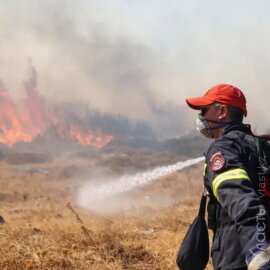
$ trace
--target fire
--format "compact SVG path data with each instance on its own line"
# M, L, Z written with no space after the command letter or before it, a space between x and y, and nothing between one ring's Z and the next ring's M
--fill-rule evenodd
M0 143L9 145L11 146L18 142L31 142L38 136L44 136L49 130L53 129L60 138L73 140L82 145L101 148L108 144L113 138L113 136L104 134L99 130L92 130L73 120L68 119L64 111L57 111L55 110L47 104L45 99L36 88L36 71L32 68L31 79L25 83L26 98L21 102L15 104L8 92L3 86L0 89Z
M18 141L30 142L32 139L32 137L27 130L23 124L22 120L22 116L10 97L8 92L6 90L2 89L1 91L0 89L0 143L12 145Z
M108 144L112 139L112 136L108 135L102 135L101 132L100 132L95 135L90 133L92 133L92 130L82 131L81 127L75 124L73 124L72 126L71 124L69 131L69 136L74 140L78 141L80 144L85 145L92 145L98 148L101 148Z

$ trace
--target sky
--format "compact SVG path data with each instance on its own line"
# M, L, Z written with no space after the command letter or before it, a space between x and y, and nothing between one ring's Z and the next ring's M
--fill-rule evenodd
M262 131L270 127L268 111L270 77L268 73L270 65L270 33L269 0L188 0L75 0L12 0L6 1L0 0L0 79L14 97L19 98L23 97L23 81L28 77L29 65L34 66L38 75L38 89L52 102L84 102L94 109L107 113L125 115L131 119L148 121L157 125L161 120L168 125L179 125L183 130L195 126L196 112L189 109L185 103L185 98L201 95L214 85L220 83L229 83L241 88L247 97L248 115L246 121L252 124L254 129Z

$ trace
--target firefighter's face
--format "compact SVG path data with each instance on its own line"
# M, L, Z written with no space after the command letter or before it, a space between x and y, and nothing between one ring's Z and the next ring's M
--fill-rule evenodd
M201 108L201 115L206 118L205 119L213 121L222 122L230 121L229 120L229 111L227 106L226 105L218 104L214 104L209 106ZM222 132L222 128L214 130L213 129L212 134L213 138L217 138L221 136ZM209 122L209 127L212 128L217 127L220 125L217 123L213 123Z

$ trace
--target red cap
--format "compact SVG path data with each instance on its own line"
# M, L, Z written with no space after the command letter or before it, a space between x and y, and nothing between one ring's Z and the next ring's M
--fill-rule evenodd
M244 115L247 116L246 101L246 99L244 95L240 89L234 86L227 84L220 84L215 86L214 86L209 90L201 97L191 98L186 99L187 104L192 108L198 110L202 107L210 105L214 103L218 103L235 107L241 109Z

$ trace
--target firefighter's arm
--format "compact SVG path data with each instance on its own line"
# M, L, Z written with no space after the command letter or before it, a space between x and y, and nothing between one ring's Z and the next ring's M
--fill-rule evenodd
M240 153L230 145L231 146L212 146L207 155L207 176L209 183L208 183L215 197L236 225L239 235L242 247L247 256L249 256L251 250L255 250L258 244L266 246L266 219L264 225L263 222L266 213L265 209L255 191L254 187L241 158ZM260 233L260 239L257 238Z

